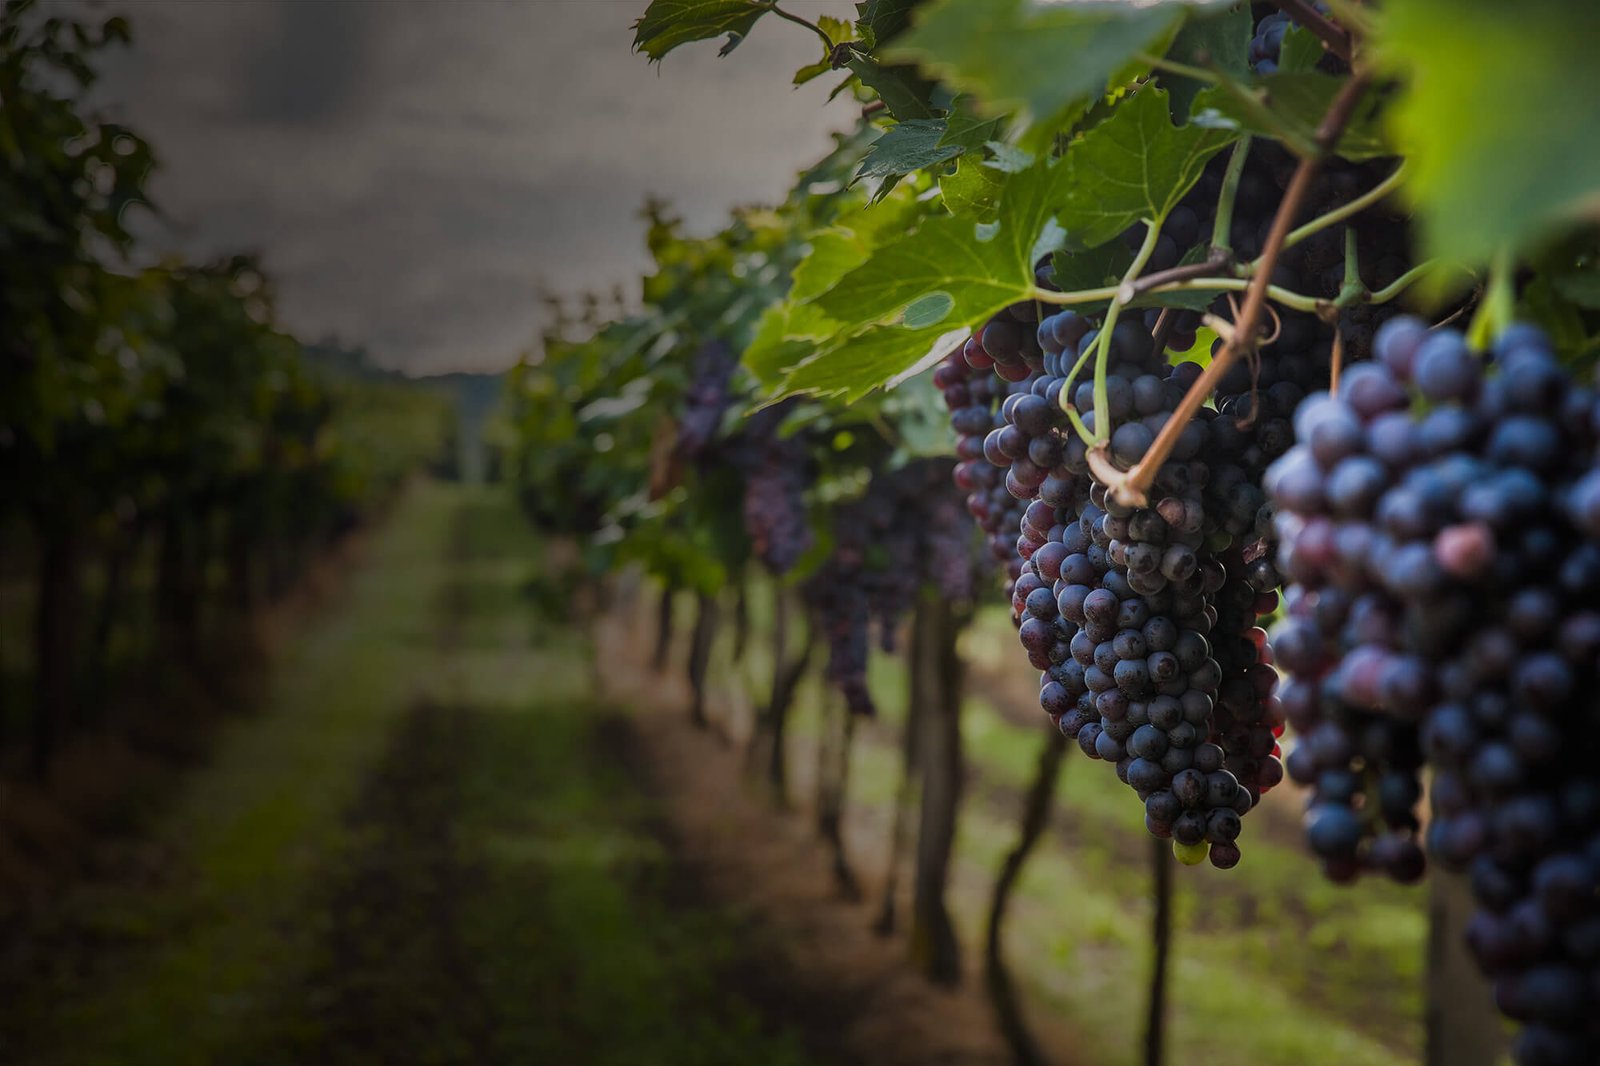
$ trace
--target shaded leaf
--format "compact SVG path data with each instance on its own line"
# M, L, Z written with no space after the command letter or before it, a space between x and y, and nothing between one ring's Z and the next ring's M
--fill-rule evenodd
M953 146L963 150L976 150L999 137L1002 120L987 118L978 113L976 100L968 94L960 94L953 101L945 119L946 129L939 143L945 146Z
M936 117L930 100L935 85L919 76L913 66L886 66L869 56L854 51L846 65L861 83L876 93L892 116L900 121Z
M1214 86L1200 93L1192 107L1197 122L1285 140L1297 140L1306 146L1314 143L1315 132L1346 78L1313 71L1293 73L1274 73L1260 79L1260 87ZM1336 147L1337 154L1351 160L1363 160L1396 154L1385 138L1380 119L1383 101L1378 93L1369 93L1358 105Z
M675 48L683 44L729 35L731 40L720 52L725 56L750 30L754 23L770 9L747 0L652 0L645 12L634 24L634 51L644 51L653 61L658 61Z
M903 31L909 24L911 12L921 0L861 0L856 5L858 15L857 26L863 40L872 48L889 40Z
M961 153L961 147L941 145L946 127L943 119L923 119L901 122L891 127L874 143L858 169L854 180L868 179L902 175L950 160Z
M1231 6L1197 11L1185 21L1166 53L1168 58L1184 64L1204 67L1212 64L1223 72L1240 80L1247 80L1251 75L1249 64L1249 45L1254 28L1248 4L1241 3ZM1206 86L1200 81L1164 72L1160 79L1171 94L1171 106L1175 117L1188 116L1194 98Z
M1132 263L1133 253L1123 241L1111 241L1090 249L1074 251L1060 250L1052 257L1052 272L1055 285L1061 291L1078 291L1117 285ZM1091 312L1103 309L1105 303L1087 305L1078 310Z
M1558 275L1551 279L1556 292L1575 305L1591 310L1600 310L1600 274L1592 271Z
M1326 53L1321 41L1313 32L1293 23L1286 32L1281 43L1277 70L1284 72L1302 72L1314 70Z
M1140 219L1160 222L1197 180L1210 157L1236 139L1231 131L1195 126L1174 127L1170 119L1166 93L1149 84L1119 103L1109 118L1083 135L1066 154L1063 205L1057 217L1073 248L1090 248L1112 239Z

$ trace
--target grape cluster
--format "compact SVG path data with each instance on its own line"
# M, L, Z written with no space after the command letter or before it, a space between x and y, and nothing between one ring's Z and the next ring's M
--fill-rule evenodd
M1480 910L1469 925L1468 940L1506 1015L1529 1024L1517 1042L1524 1063L1589 1063L1600 1053L1600 788L1591 772L1600 749L1600 549L1591 507L1597 476L1592 467L1600 412L1593 391L1571 380L1538 330L1510 328L1486 357L1474 354L1460 334L1398 317L1377 331L1376 361L1347 369L1334 396L1313 396L1296 413L1298 444L1270 469L1267 485L1279 509L1280 565L1295 588L1273 640L1279 663L1292 677L1283 695L1286 714L1303 741L1289 757L1288 772L1313 788L1306 837L1330 876L1341 881L1373 869L1408 882L1424 872L1416 808L1424 759L1433 767L1427 849L1439 862L1468 871Z
M990 325L997 330L996 337L1016 341L1012 348L996 345L1006 352L1009 380L990 370L997 365L975 339L941 363L933 374L935 386L941 389L957 439L954 476L957 486L967 494L966 507L983 532L989 554L997 564L1005 564L1008 587L1021 574L1021 561L1015 550L1015 536L1023 505L1008 488L1006 469L985 459L985 442L989 434L1005 422L998 409L1009 396L1020 393L1032 372L1022 360L1025 331L1018 328L1023 321L1005 312ZM1042 353L1028 352L1029 358L1042 359ZM1020 377L1012 367L1023 367Z
M1295 24L1290 15L1281 10L1272 10L1258 21L1248 51L1249 62L1252 70L1263 75L1275 73L1279 69L1282 44L1286 34ZM1336 73L1347 70L1348 66L1331 53L1325 51L1318 60L1317 68L1330 73ZM1331 10L1328 5L1319 0L1311 5L1323 16L1330 16Z
M1219 417L1193 422L1157 478L1158 497L1151 507L1133 509L1118 504L1090 474L1084 443L1072 433L1062 402L1072 365L1098 342L1091 321L1070 311L1047 317L1020 341L1014 324L1025 319L1025 309L1006 311L941 366L955 429L969 443L989 421L981 452L1022 510L1014 552L1021 565L1010 593L1019 639L1040 676L1040 700L1054 722L1091 757L1116 763L1118 775L1141 796L1151 832L1174 839L1184 854L1227 868L1237 863L1240 819L1282 776L1276 757L1281 718L1271 691L1275 680L1256 615L1275 608L1276 571L1262 557L1259 512L1265 501L1252 476L1277 452L1263 450L1259 436L1287 447L1286 434L1261 433L1266 421ZM1193 365L1169 368L1149 328L1131 316L1115 326L1108 341L1107 395L1112 456L1126 465L1140 460L1194 379ZM972 373L993 368L1018 379L998 405L973 403ZM998 509L969 458L957 471L963 487L978 486L968 503L985 519ZM1092 429L1093 383L1085 380L1070 395ZM1220 459L1200 460L1209 447Z
M814 473L810 444L804 435L784 435L779 431L791 405L788 401L765 408L750 417L730 450L744 473L743 522L756 556L774 575L786 574L815 543L805 503L805 494L813 479Z
M819 622L830 652L825 677L842 692L852 713L872 716L876 711L866 682L873 623L884 651L892 651L900 616L927 584L945 600L968 602L975 594L979 557L973 526L953 486L951 461L925 458L874 475L862 496L835 509L832 554L803 584L803 594Z
M721 340L711 340L697 350L691 368L690 380L684 395L684 407L679 419L677 449L680 454L691 459L703 457L716 439L725 413L732 399L731 382L739 363L739 354Z

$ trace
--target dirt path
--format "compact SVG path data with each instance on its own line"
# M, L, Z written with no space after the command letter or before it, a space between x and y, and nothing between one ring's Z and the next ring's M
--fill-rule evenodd
M873 905L840 898L826 856L807 818L773 812L763 791L742 776L737 755L711 735L679 723L669 710L659 709L635 726L646 739L637 744L644 768L669 820L676 855L705 896L735 909L749 929L759 962L739 970L739 983L773 1014L794 1018L833 1061L893 1066L940 1063L1002 1066L1011 1060L973 973L959 990L944 990L928 982L908 966L904 936L881 938L872 932ZM869 899L876 900L876 878L869 876Z

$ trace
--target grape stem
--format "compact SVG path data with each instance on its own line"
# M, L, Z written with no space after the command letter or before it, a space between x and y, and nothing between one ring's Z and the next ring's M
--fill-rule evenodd
M1231 228L1238 188L1251 145L1251 137L1243 134L1234 146L1224 176L1215 214L1211 246L1213 259L1218 252L1226 253L1226 260L1232 262Z
M1111 495L1127 506L1146 506L1150 485L1176 443L1178 437L1243 352L1255 345L1258 322L1268 296L1269 278L1283 248L1295 216L1301 208L1322 161L1332 149L1370 83L1369 74L1358 70L1344 83L1318 127L1314 138L1318 151L1301 159L1280 203L1239 314L1234 335L1224 343L1160 431L1144 457L1130 470L1103 481ZM1105 451L1103 442L1097 450Z
M1343 285L1333 304L1333 310L1345 308L1370 295L1360 277L1358 240L1355 227L1346 227L1344 235L1344 244L1345 248ZM1329 316L1336 321L1337 314Z
M1406 165L1403 161L1391 175L1362 195L1341 206L1313 219L1292 231L1285 240L1284 248L1292 247L1311 236L1356 214L1383 199L1398 188L1406 169Z
M1352 55L1350 35L1314 8L1308 0L1273 0L1274 4L1299 24L1317 36L1328 50L1345 62L1350 62Z
M809 29L819 37L823 43L826 55L831 55L834 47L834 42L818 25L802 17L780 9L776 2L767 2L758 4L779 17L786 20Z
M1429 259L1411 268L1389 285L1370 294L1367 302L1374 304L1384 304L1396 298L1426 273L1440 265L1440 259Z
M1146 228L1144 238L1107 310L1096 340L1094 391L1095 417L1095 439L1102 444L1108 441L1110 420L1107 381L1111 336L1123 306L1136 297L1133 284L1153 253L1160 234L1159 220L1142 220Z
M1246 292L1252 283L1252 278L1213 276L1190 277L1186 276L1148 288L1141 288L1136 295L1191 291ZM1025 291L1023 298L1060 306L1069 306L1115 300L1124 286L1119 286L1064 292L1047 290L1034 286ZM1268 293L1273 300L1291 309L1311 313L1317 312L1327 301L1278 286L1268 286Z
M1231 228L1233 203L1249 142L1248 136L1239 142L1230 160L1217 210L1210 255L1204 262L1185 264L1139 278L1133 285L1137 293L1172 291L1169 283L1204 278L1213 271L1232 269L1242 278L1253 276L1261 260L1235 266L1230 250L1228 232ZM1349 218L1389 195L1399 186L1405 169L1404 162L1390 176L1359 197L1310 221L1291 232L1285 240L1284 248L1294 246L1312 235ZM1309 305L1299 307L1292 299L1285 304L1301 310L1315 309ZM1195 288L1205 287L1197 281ZM1214 279L1219 285L1223 279Z
M1175 61L1147 53L1138 53L1135 58L1140 62L1156 69L1182 77L1193 79L1209 85L1220 84L1224 79L1215 71Z

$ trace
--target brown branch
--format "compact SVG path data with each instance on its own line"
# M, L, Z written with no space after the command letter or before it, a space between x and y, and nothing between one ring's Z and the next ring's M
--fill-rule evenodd
M1173 329L1176 319L1175 308L1169 307L1163 307L1159 313L1152 335L1153 340L1151 358L1163 360L1167 341Z
M1332 344L1329 393L1333 396L1337 396L1340 376L1342 369L1343 353L1342 332L1336 327Z
M1350 62L1352 56L1351 37L1349 33L1334 23L1315 8L1309 0L1273 0L1274 4L1299 24L1317 36L1328 50L1346 62Z
M1215 271L1232 266L1232 256L1224 250L1213 249L1206 259L1199 262L1181 265L1140 277L1132 283L1131 288L1134 297L1166 284L1211 276Z
M1231 337L1184 396L1175 412L1162 428L1144 458L1125 475L1105 482L1118 501L1131 506L1145 506L1152 482L1181 433L1241 354L1257 343L1256 330L1266 300L1269 280L1294 220L1302 206L1321 163L1334 146L1371 80L1365 72L1357 72L1343 85L1317 129L1314 139L1319 151L1301 160L1281 201Z

